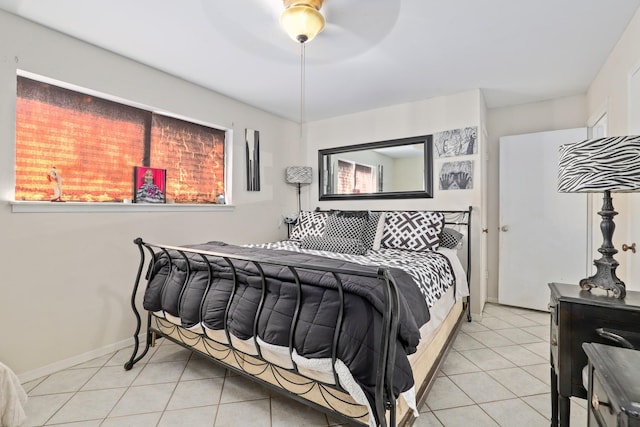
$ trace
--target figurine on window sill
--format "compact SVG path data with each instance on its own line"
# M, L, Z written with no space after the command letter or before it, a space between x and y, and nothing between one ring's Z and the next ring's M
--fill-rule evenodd
M49 181L53 188L54 194L51 200L53 202L63 202L62 198L62 178L58 172L55 166L53 166L47 175L48 182Z

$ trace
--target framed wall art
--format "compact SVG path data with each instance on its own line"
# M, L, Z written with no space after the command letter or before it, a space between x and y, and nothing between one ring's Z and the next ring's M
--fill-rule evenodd
M473 161L455 161L453 162L449 162L443 163L440 170L439 179L440 183L439 188L441 190L450 190L473 189Z
M435 133L433 136L434 146L434 153L436 158L452 157L477 154L478 150L477 133L477 127L468 127Z
M247 183L247 191L260 191L260 138L258 130L246 129L245 132L246 167Z
M161 169L146 167L134 167L133 187L133 203L166 203L166 169Z

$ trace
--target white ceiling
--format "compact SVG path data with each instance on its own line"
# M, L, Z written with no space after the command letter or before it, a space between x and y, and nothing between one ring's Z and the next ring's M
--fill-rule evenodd
M306 46L306 121L314 120L480 88L489 108L537 101L584 93L639 6L640 0L326 0L322 10L328 22L325 30ZM277 0L0 0L0 8L283 117L298 121L300 117L300 47L279 28L278 18L283 2Z

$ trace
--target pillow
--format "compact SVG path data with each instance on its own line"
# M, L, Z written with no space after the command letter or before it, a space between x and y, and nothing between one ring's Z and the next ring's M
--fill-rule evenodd
M454 229L444 227L440 235L440 246L445 248L456 249L463 238L463 234Z
M381 247L416 251L437 250L439 243L439 236L444 226L444 214L437 212L415 211L399 211L395 212L386 212L385 217L385 225L381 241Z
M364 211L333 211L328 216L323 237L335 237L362 240L363 233L367 224L369 217L368 212Z
M343 253L358 255L364 255L366 251L363 246L361 239L356 239L337 237L306 236L302 241L300 245L302 249L310 249Z
M375 250L379 250L381 246L381 241L384 229L385 223L386 213L381 211L379 220L377 226L375 237L373 243L372 249Z
M292 230L289 237L290 240L302 241L306 236L322 236L324 232L327 218L327 212L301 211L297 221Z
M375 241L379 223L382 216L380 212L369 212L369 218L363 232L362 239L365 250L373 249Z

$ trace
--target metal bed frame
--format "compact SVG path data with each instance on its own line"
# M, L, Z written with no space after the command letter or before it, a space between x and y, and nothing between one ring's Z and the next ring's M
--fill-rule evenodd
M334 410L330 400L350 404L333 391L348 395L347 391L341 386L335 366L341 327L344 317L344 293L342 276L347 275L377 278L383 286L385 301L385 307L382 318L381 352L376 364L375 406L371 408L379 426L396 426L396 406L389 398L394 396L393 389L394 362L396 354L395 337L397 337L399 304L398 290L395 281L388 268L381 267L375 272L355 272L345 269L337 269L307 264L300 264L284 261L275 262L257 261L249 257L145 242L140 237L133 241L139 247L140 260L131 297L131 306L136 319L136 327L133 336L135 344L131 357L124 365L125 370L129 370L146 355L158 337L163 337L235 372L258 382L270 389L275 390L349 424L362 426L367 413L354 417L350 417ZM233 287L224 314L227 343L218 342L205 335L190 333L188 339L175 339L170 333L177 328L180 335L187 331L147 311L145 344L139 356L140 344L139 335L142 328L142 319L136 305L136 299L146 260L146 251L150 258L145 279L150 280L150 273L160 254L164 254L172 264L177 258L186 261L187 271L185 282L189 277L189 262L187 254L201 258L208 267L208 285L203 295L207 294L213 278L211 265L208 261L208 257L222 258L233 272ZM293 383L297 386L317 386L327 406L306 399L303 394L289 391L278 381L279 386L257 377L245 369L241 361L257 369L271 369L274 377L285 379L284 371L292 372L304 378L293 359L294 337L302 299L302 285L297 270L309 270L331 273L337 287L337 293L340 305L331 347L331 365L334 384L324 383L316 379L309 379L309 384ZM288 337L289 353L292 369L283 368L264 360L257 340L258 321L264 305L268 284L261 264L283 266L291 272L295 281L297 299ZM253 341L259 356L249 355L234 347L228 327L229 311L237 289L237 275L233 260L249 262L255 266L261 279L261 298L253 322ZM471 207L465 211L436 211L457 216L455 221L445 221L447 225L466 226L467 258L467 283L471 276L471 251L470 247L471 223ZM469 295L465 308L467 320L471 321ZM234 364L222 361L220 355L233 356ZM422 401L426 396L430 383L423 392ZM455 330L459 329L460 317ZM200 309L202 313L203 296ZM448 351L449 343L444 351ZM195 340L196 344L188 343Z

